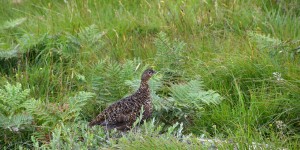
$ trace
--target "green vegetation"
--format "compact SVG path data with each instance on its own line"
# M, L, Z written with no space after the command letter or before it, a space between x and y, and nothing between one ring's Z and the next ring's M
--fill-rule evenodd
M0 2L0 130L0 149L158 149L211 149L211 143L201 141L205 139L215 141L214 145L220 149L253 149L257 148L270 149L300 149L300 28L300 2L296 0L279 1L275 0L239 0L235 1L221 0L201 0L143 1L77 0L72 1L30 0L5 0ZM159 73L150 81L155 109L152 119L124 134L115 131L107 132L99 127L88 128L87 123L109 104L131 93L138 87L141 73L147 67L152 67Z

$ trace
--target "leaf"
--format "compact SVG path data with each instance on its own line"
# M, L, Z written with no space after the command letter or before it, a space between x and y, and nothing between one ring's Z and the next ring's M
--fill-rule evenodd
M0 89L0 113L1 113L7 116L12 116L17 113L21 112L25 109L24 108L22 104L28 100L28 98L27 98L30 92L30 90L28 89L23 90L21 85L22 84L18 83L15 85L11 85L11 84L7 82L5 86L4 84L4 89Z
M25 128L25 126L31 124L32 120L33 122L33 117L29 114L25 113L25 109L24 104L29 100L28 97L30 90L28 89L23 90L21 84L19 83L15 83L17 84L13 85L7 82L4 86L5 87L0 89L0 128L8 129L12 131L20 131L20 130Z
M0 115L0 127L5 129L9 129L10 131L14 131L16 132L22 129L24 129L25 124L26 125L30 125L33 120L33 117L31 115L25 114L17 114L10 117L7 117L1 114Z
M88 102L95 94L90 92L85 92L81 91L73 97L70 97L68 100L68 107L65 111L60 114L61 117L63 122L67 121L71 121L74 120L79 119L80 115L79 117L81 111L83 108Z
M0 25L0 29L4 30L5 29L9 29L14 28L25 22L27 19L28 18L20 18L16 19L13 20L7 21L1 26Z

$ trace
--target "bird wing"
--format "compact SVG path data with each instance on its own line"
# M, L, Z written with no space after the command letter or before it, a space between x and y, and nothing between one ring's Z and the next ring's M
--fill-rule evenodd
M139 113L139 109L136 103L132 101L131 101L129 97L127 97L122 100L117 102L113 104L107 108L101 113L92 121L89 124L89 126L99 125L108 127L115 128L122 125L126 124L132 124L136 119L137 113Z

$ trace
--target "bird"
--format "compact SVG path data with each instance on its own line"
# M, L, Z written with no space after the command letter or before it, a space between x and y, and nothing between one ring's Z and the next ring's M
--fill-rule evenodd
M142 118L141 121L143 121L151 117L153 110L152 102L150 94L150 90L148 82L152 76L157 72L150 68L148 69L147 69L142 73L141 80L139 88L136 92L131 95L119 100L106 108L90 122L89 123L89 127L94 127L92 126L98 125L102 126L106 129L108 130L115 129L122 131L127 131L131 129L133 124L137 119L141 113L142 107L144 111L142 114Z

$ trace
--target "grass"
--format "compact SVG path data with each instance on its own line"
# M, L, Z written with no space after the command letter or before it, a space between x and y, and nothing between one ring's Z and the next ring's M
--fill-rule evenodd
M300 79L299 58L300 32L299 27L300 3L294 0L284 1L269 0L265 1L194 1L101 1L91 0L79 1L21 0L19 4L12 1L0 1L0 78L1 88L8 82L12 84L21 83L23 89L30 89L29 100L33 99L38 109L26 107L21 109L33 116L32 126L17 133L7 130L2 133L6 140L0 140L0 148L54 148L58 145L74 144L81 148L103 147L107 148L140 149L142 145L164 149L196 149L202 145L198 142L199 137L232 141L242 148L251 148L252 142L264 144L273 147L295 149L299 149L300 125L299 115ZM160 73L153 79L155 109L154 117L158 122L148 129L154 134L144 134L148 128L119 138L107 138L101 129L89 130L84 126L87 122L110 103L134 91L141 72L150 65ZM215 105L202 103L188 96L179 90L172 94L172 88L176 87L199 88L188 84L191 81L199 81L202 90L207 93L211 90L222 96L222 102ZM177 122L183 122L183 135L194 134L185 142L173 132L167 135L166 130ZM80 91L95 93L93 97L85 98L75 98ZM233 148L234 144L230 143L219 145L219 148ZM74 142L82 137L87 140L87 144ZM53 112L48 115L37 115L40 111ZM73 114L69 118L61 115L65 111ZM184 100L173 98L177 94L186 99ZM153 130L160 125L164 127L158 132ZM81 100L79 104L73 103L72 99ZM45 119L51 122L45 124ZM198 105L200 109L193 109ZM113 137L117 133L111 133ZM68 138L70 134L75 136ZM71 110L75 110L74 115Z

